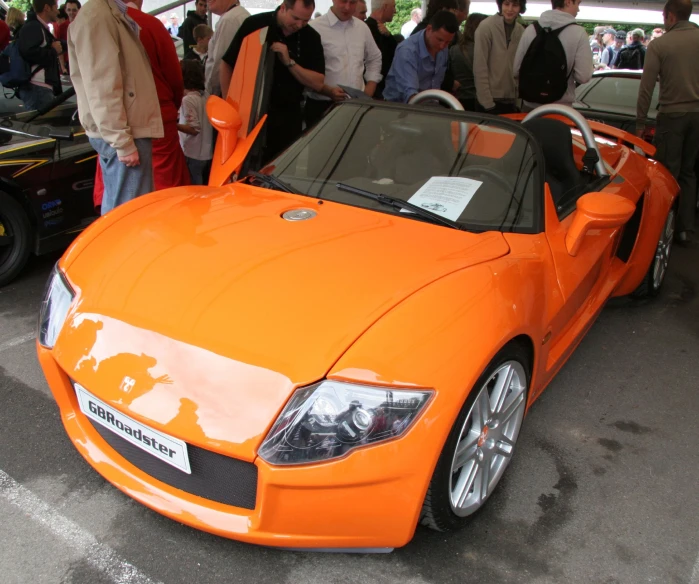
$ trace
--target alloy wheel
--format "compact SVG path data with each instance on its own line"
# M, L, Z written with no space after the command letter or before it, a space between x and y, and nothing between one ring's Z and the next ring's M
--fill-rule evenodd
M527 378L524 368L518 361L507 361L498 367L479 391L461 430L451 465L450 501L452 510L457 516L464 517L470 515L480 508L493 491L503 474L512 457L521 426L526 404Z

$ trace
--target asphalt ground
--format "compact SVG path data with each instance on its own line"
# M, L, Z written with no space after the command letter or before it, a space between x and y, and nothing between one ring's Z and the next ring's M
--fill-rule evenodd
M160 516L123 495L92 470L68 441L35 355L33 336L44 284L56 256L33 261L20 280L0 290L0 583L132 584L169 583L387 583L416 584L456 582L493 583L699 583L699 247L674 249L669 276L660 297L650 302L615 300L606 308L577 351L527 415L512 465L488 504L460 533L440 534L419 527L412 543L389 554L371 555L285 552L238 543L197 531Z

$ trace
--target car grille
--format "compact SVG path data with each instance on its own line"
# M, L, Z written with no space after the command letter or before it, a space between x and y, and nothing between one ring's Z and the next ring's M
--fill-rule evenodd
M190 462L191 474L187 474L164 462L132 444L101 425L93 422L86 417L103 439L124 458L145 473L168 485L194 495L213 501L246 509L254 509L256 504L257 482L258 478L257 467L251 463L219 454L188 444L187 448Z

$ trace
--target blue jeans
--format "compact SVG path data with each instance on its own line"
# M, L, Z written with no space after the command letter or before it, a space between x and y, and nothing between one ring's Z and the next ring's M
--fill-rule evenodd
M186 161L191 178L192 185L208 185L208 181L211 163L211 160L199 160L187 157L186 156Z
M101 208L102 215L116 207L139 196L152 192L154 188L152 161L152 142L150 138L134 139L140 160L139 166L128 167L119 161L116 150L103 140L96 138L88 138L94 150L98 153L104 182L104 193Z
M26 111L30 111L37 110L49 104L54 98L53 90L48 88L29 83L19 88L19 98L24 104Z

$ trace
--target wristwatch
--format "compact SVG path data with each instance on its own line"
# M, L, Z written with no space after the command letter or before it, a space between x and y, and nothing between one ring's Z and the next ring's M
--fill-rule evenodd
M291 58L289 62L286 66L289 68L290 68L296 65L297 63L292 59Z

